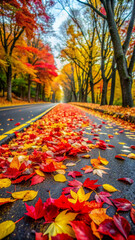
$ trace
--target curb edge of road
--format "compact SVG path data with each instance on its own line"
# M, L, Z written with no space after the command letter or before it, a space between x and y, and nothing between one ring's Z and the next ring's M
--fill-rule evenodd
M70 103L71 104L75 106L77 106L88 109L95 111L98 111L102 113L108 115L116 117L114 118L119 118L125 121L127 121L135 124L135 117L130 115L124 115L120 113L116 112L108 112L108 111L96 108L92 108L87 106L81 105L83 104L80 104L76 103L78 104Z
M54 106L53 106L44 112L32 119L23 124L22 124L18 127L14 128L7 132L7 133L11 131L15 131L14 132L8 135L8 136L1 140L0 141L0 146L6 144L8 144L14 137L15 139L15 133L13 133L16 131L21 132L25 129L23 128L28 128L31 124L32 123L33 123L40 119L48 113L54 108L58 105L58 104ZM7 135L5 132L3 135ZM24 127L21 127L22 126Z

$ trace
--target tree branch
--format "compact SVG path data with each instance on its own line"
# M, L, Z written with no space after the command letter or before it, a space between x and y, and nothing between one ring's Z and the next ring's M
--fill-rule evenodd
M78 2L90 7L91 8L99 15L104 19L107 20L106 16L104 15L93 6L92 4L80 1L81 0L77 0Z

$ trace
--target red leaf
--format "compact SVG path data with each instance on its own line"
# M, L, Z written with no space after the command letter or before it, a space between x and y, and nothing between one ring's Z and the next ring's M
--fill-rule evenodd
M101 223L98 229L99 232L103 234L111 237L112 239L117 240L125 240L125 238L121 235L119 231L115 225L113 220L109 219L107 219Z
M119 215L114 215L113 217L114 223L119 230L126 239L127 239L128 236L130 231L131 227L128 221L128 220L123 217Z
M50 172L48 173L53 172L56 170L56 169L53 163L52 162L49 164L42 164L41 166L41 170L44 172Z
M70 209L70 202L69 202L67 197L66 196L62 194L59 198L54 201L55 206L59 208L60 209Z
M45 179L46 178L38 175L35 175L31 180L31 185L29 186L35 185L44 181Z
M123 181L127 183L132 184L134 181L132 179L128 178L120 178L117 180L122 181Z
M74 180L68 182L68 184L69 186L76 187L80 188L83 184L79 181L74 179Z
M129 147L135 150L135 146L133 145L132 145Z
M15 124L13 125L15 126L19 126L20 124L20 122L19 122Z
M115 146L110 144L108 144L108 147L115 148Z
M105 192L101 192L97 194L96 193L95 198L98 203L102 203L100 202L102 201L108 204L109 205L113 205L111 201L109 201L111 200L107 198L111 196L111 194L106 192Z
M44 235L44 237L42 233L37 233L36 231L35 236L35 240L48 240L48 235Z
M115 158L121 160L125 160L122 156L118 155L116 155Z
M46 224L47 222L49 223L53 221L54 219L59 213L57 206L54 204L55 200L50 198L49 199L48 198L44 204L44 216Z
M57 234L56 236L52 236L51 239L54 240L72 240L74 239L67 234L61 233L63 234Z
M96 239L92 232L91 228L82 221L74 221L70 223L75 233L76 237L77 240L96 240Z
M82 175L82 173L78 171L70 171L68 174L68 176L72 176L74 178L83 176Z
M25 202L25 204L27 212L26 214L25 212L26 215L36 220L43 217L44 216L44 212L43 207L44 209L44 204L43 204L41 199L39 198L38 202L35 204L35 207L27 205Z
M122 198L119 198L115 199L111 199L114 204L117 208L117 211L129 211L132 207L132 203L126 199Z
M36 174L34 173L33 173L29 175L23 175L15 180L12 180L12 184L22 183L20 182L25 181L26 181L31 178L34 177L32 176Z
M14 178L12 179L16 178L22 174L23 173L15 168L8 168L6 172L2 174L2 177L12 178L10 179Z
M123 133L124 131L125 130L120 130L119 133Z
M98 185L94 184L99 180L91 180L88 178L84 181L83 185L84 187L94 190L98 187L102 185Z
M101 7L100 10L101 13L106 16L106 12L104 7ZM102 121L102 123L103 123L103 122Z
M131 210L130 215L133 222L135 225L135 209L133 208L131 208Z
M129 238L126 240L135 240L135 235L131 235L127 237Z

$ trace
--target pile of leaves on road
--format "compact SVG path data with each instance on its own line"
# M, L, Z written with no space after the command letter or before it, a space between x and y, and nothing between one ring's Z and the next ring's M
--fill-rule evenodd
M121 106L115 106L117 105L112 106L108 105L103 105L90 103L86 103L74 102L73 105L86 108L87 110L88 108L90 113L95 115L95 114L109 120L117 121L117 125L119 123L121 125L126 126L130 129L135 129L135 107L129 108L125 108ZM98 113L95 112L99 111L98 112ZM128 122L125 122L126 121Z
M130 217L135 225L135 214L134 203L124 198L119 198L113 199L112 195L117 189L113 186L105 183L101 185L97 180L92 180L87 177L83 183L75 178L87 173L96 174L101 177L107 170L108 161L99 154L97 159L90 158L89 152L93 148L105 150L107 147L114 148L114 146L98 139L97 134L93 129L101 129L103 125L96 125L86 116L84 112L73 106L64 104L60 104L52 110L41 119L34 123L27 129L22 132L16 132L16 138L12 140L9 144L2 145L0 148L0 188L7 188L12 184L16 185L23 182L30 181L30 186L46 181L46 173L57 182L64 182L68 181L68 186L63 189L61 194L57 200L50 196L44 203L38 196L38 191L31 190L17 191L8 194L11 196L7 198L0 198L0 206L11 202L15 205L17 200L27 201L37 199L35 206L30 206L25 202L26 210L25 214L36 221L41 218L45 219L43 232L35 233L35 240L48 240L46 239L59 240L69 240L73 239L82 240L90 240L101 239L106 235L115 240L135 240L135 235L130 235L131 227L129 222L125 217L121 216L121 212L130 212ZM74 179L69 182L65 175L69 166L74 166L76 163L72 161L64 164L65 160L79 155L81 153L83 158L91 162L82 168L81 171L69 171L67 175ZM0 223L0 240L13 232L18 221L14 222L10 220ZM91 133L94 135L93 138L98 140L95 144L91 141L84 137L85 129L91 127ZM117 180L132 184L133 179L124 177ZM107 212L109 207L113 207L115 212L114 216L109 216ZM116 158L124 160L123 156L117 155ZM131 153L131 158L135 159L135 154ZM135 146L131 146L131 150L135 149ZM110 140L113 136L109 134ZM91 195L93 196L90 201Z

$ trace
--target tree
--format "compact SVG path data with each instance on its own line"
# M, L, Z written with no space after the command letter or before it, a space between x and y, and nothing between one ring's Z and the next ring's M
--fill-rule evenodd
M12 99L12 93L11 95L12 89L11 83L12 75L12 56L17 42L21 35L25 32L26 35L28 39L31 39L36 31L44 30L45 31L46 24L44 23L48 23L49 19L50 19L45 10L52 6L53 2L54 1L50 0L46 1L46 5L42 4L42 0L32 0L28 1L24 0L7 0L2 0L0 4L0 40L5 53L5 56L7 64L8 65L6 69L7 87L8 88L7 93L7 100L11 101Z
M86 1L84 2L80 0L77 0L77 2L84 4L89 7L93 9L96 13L106 20L108 25L111 38L113 45L115 59L117 64L117 68L119 73L121 85L122 93L122 103L123 107L127 107L127 106L131 107L133 106L132 93L131 95L132 79L130 72L129 74L130 65L129 63L129 67L128 67L125 55L127 51L132 33L133 28L134 24L135 14L135 0L131 1L121 0L117 1L109 0L100 0L100 1L106 12L106 16L99 11L98 5L96 6L95 7L93 1ZM126 38L123 45L122 45L118 31L117 24L116 24L114 12L115 6L118 2L122 3L123 5L128 3L129 2L133 3L132 4L132 12L128 27L127 32ZM131 65L133 65L134 61L134 51L133 53L133 57Z

